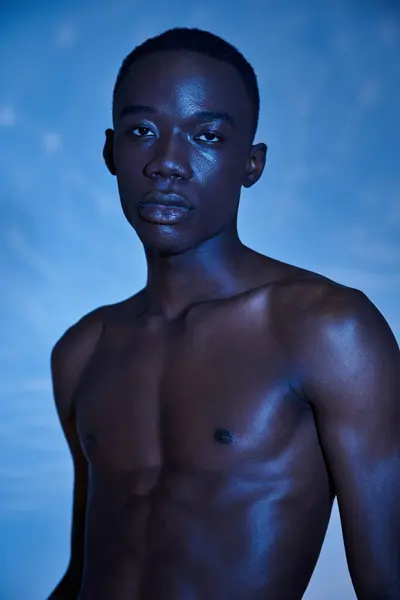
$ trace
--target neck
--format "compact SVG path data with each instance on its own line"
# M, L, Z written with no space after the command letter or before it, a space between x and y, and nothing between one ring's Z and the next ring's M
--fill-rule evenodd
M161 315L171 319L177 316L193 305L199 302L233 296L248 288L249 272L249 260L255 253L245 246L240 241L236 231L234 236L231 232L225 232L182 254L165 256L146 249L148 273L147 283L144 291L145 295L146 310L147 314Z

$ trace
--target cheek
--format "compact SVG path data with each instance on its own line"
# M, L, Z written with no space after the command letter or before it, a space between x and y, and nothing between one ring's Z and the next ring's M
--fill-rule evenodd
M236 156L229 156L220 154L211 157L207 156L196 157L193 161L193 171L198 182L205 186L217 187L226 190L226 193L230 193L240 187L246 168L246 164L242 157Z
M142 170L141 163L146 158L137 151L132 143L125 139L124 140L120 140L115 144L114 153L114 160L116 168L122 182L128 181Z

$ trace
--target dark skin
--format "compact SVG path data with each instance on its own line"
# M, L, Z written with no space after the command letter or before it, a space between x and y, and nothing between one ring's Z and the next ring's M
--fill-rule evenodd
M52 350L52 372L57 410L73 457L75 473L71 558L66 575L49 598L56 600L300 600L312 575L325 535L335 495L338 500L348 563L356 594L360 600L400 599L400 448L399 347L385 319L362 292L336 284L327 278L260 255L240 243L236 225L240 190L256 183L265 169L266 145L252 145L252 107L239 74L229 64L187 51L160 53L141 58L132 67L117 93L113 130L107 130L104 155L109 171L116 176L124 214L144 245L148 267L147 287L126 301L93 311L68 330ZM153 208L151 219L142 204L154 190L180 194L191 207L186 212ZM222 117L194 116L203 111L222 111L233 117L234 125Z

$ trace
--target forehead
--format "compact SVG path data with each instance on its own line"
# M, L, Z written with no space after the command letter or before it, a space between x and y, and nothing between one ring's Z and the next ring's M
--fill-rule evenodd
M151 53L140 58L131 65L127 73L122 80L115 99L116 115L123 104L145 104L160 108L168 106L177 113L188 113L200 110L224 110L231 113L242 121L247 121L246 113L250 121L252 108L245 85L237 69L228 63L199 53L186 51L163 51Z

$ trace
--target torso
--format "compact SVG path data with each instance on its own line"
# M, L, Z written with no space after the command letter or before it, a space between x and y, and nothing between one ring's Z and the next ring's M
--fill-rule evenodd
M300 278L297 282L264 286L231 299L198 304L173 323L135 313L135 300L117 306L105 313L103 334L74 398L79 436L91 469L87 518L85 571L79 600L249 600L301 600L316 563L326 531L334 498L319 441L312 409L298 392L295 367L279 332L288 327L296 312L285 309L309 287Z

